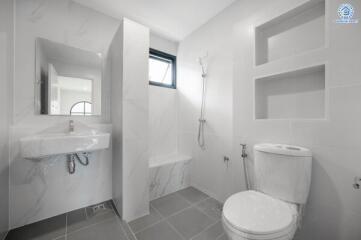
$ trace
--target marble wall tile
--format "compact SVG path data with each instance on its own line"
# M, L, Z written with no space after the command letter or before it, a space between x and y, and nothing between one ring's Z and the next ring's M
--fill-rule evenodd
M159 87L155 86L149 86L149 154L150 158L174 153L177 153L177 136L178 130L177 121L177 91L172 89Z
M149 29L128 19L124 19L112 43L112 51L111 55L112 65L112 84L113 102L111 108L115 134L113 138L115 145L113 164L116 167L113 172L113 178L119 186L115 185L113 189L115 203L124 220L130 221L148 214L149 212L149 199L148 176L149 171L148 162L149 157L148 140L148 120L149 116L148 107L148 67L149 45Z
M15 228L87 206L111 199L112 197L112 148L105 150L91 153L89 166L85 167L78 164L76 166L76 171L74 175L69 175L67 167L67 156L62 155L36 160L23 159L20 155L20 148L19 139L39 132L40 128L30 127L18 127L12 128L11 137L11 143L12 147L11 151L10 174L10 228ZM89 127L111 133L111 125L93 125Z
M123 181L122 158L123 147L122 144L123 140L122 129L122 118L123 114L122 107L122 90L123 68L122 64L123 60L123 22L117 31L112 41L111 46L109 52L108 65L110 65L111 93L111 98L112 102L110 110L111 108L112 131L112 137L113 153L112 166L113 168L112 173L113 183L112 190L113 194L112 198L116 208L119 214L122 215L122 198L123 186L122 181Z
M9 129L11 117L12 95L12 89L11 85L13 74L13 55L12 51L13 45L13 33L14 29L13 18L13 1L9 0L0 1L0 87L0 154L0 227L0 239L3 239L9 228L9 153Z
M11 228L16 227L96 203L112 198L112 150L107 150L92 154L90 166L86 168L78 166L77 173L71 176L67 173L65 156L52 157L43 161L32 161L21 159L19 153L19 139L24 136L43 131L45 129L65 122L72 119L111 133L111 126L101 124L110 122L110 86L109 65L105 64L104 77L102 84L102 117L81 117L43 116L35 115L34 106L35 60L35 41L38 36L53 41L103 54L106 58L111 41L119 25L120 21L78 4L70 0L59 1L21 0L15 0L16 9L15 14L16 25L15 71L13 85L14 93L13 116L11 138L10 185L10 222Z
M149 45L149 29L125 18L123 21L123 81L123 99L122 103L123 113L123 126L122 124L123 143L123 220L130 221L136 219L149 213L149 199L148 178L149 172L148 161L149 157L148 136L148 107L148 67Z
M190 186L190 174L191 158L182 161L174 162L152 167L150 167L149 174L149 181L150 201L185 188Z
M7 69L8 65L7 60L7 48L8 38L6 33L0 31L0 85L2 86L0 90L0 112L2 113L0 117L0 195L2 196L0 202L0 237L7 232L8 228L8 211L9 180L9 146L8 142L9 134L9 100L7 92L8 82L8 76Z

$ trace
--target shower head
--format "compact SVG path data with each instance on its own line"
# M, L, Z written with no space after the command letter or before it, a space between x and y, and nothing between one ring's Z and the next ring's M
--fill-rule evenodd
M203 64L204 66L207 61L208 55L208 52L206 55L202 56L197 59L199 64L203 66Z
M206 75L206 71L207 63L208 53L202 57L200 57L197 59L199 64L200 64L200 65L202 69L202 74L205 75Z

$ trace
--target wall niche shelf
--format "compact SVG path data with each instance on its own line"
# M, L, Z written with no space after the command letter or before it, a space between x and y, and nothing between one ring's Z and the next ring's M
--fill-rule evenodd
M260 78L255 79L255 119L325 119L325 65L319 65L310 67Z
M281 15L255 28L255 64L260 65L279 59L300 54L312 50L318 49L325 46L325 0L317 0L315 1L309 1L304 4Z

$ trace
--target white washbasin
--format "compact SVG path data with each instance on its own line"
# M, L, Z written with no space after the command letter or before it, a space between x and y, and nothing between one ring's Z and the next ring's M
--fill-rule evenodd
M110 134L91 129L81 132L63 133L44 133L27 137L20 139L21 147L21 153L23 158L42 158L54 155L67 154L82 152L91 152L95 151L109 148L110 140Z

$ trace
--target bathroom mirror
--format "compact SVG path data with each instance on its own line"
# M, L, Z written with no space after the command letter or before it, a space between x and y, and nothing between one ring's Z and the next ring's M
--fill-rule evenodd
M67 116L71 115L84 116L101 115L101 90L103 62L101 54L88 51L53 42L39 37L36 41L36 76L35 99L35 109L38 114L47 115L63 115Z

